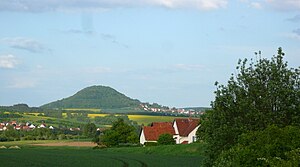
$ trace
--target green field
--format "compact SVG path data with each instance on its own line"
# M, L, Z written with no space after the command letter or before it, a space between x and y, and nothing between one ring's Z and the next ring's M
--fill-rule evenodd
M0 149L0 158L1 166L10 167L24 167L28 166L33 167L37 166L42 167L62 166L63 167L81 167L86 166L91 167L96 166L111 167L128 167L126 166L135 167L157 167L176 166L180 167L199 166L202 160L199 150L202 147L198 144L190 145L161 146L153 147L123 148L115 148L95 150L89 148L67 147L30 147L23 143L19 143L21 148L22 149ZM18 144L18 142L8 144ZM0 146L4 144L1 142Z

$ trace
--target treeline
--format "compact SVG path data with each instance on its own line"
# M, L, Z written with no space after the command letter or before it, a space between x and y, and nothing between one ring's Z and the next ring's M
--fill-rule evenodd
M71 131L67 129L54 129L42 128L38 128L31 130L26 131L24 130L16 130L12 127L14 126L8 126L8 129L4 131L0 132L0 142L9 141L31 140L61 140L77 138L80 136L82 139L82 132L78 131Z
M30 107L26 104L15 104L17 105L9 106L0 106L0 112L28 112L26 113L31 112L42 112L44 111L37 107Z
M13 113L8 113L0 112L0 122L9 121L12 119L10 118L22 118L23 116L19 114Z

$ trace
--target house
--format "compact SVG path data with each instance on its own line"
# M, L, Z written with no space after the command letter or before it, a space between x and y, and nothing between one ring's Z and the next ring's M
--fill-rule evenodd
M188 144L192 143L196 141L196 133L200 125L199 124L199 119L194 118L190 118L186 119L178 118L179 119L175 119L173 123L173 127L175 132L174 138L176 142L176 144Z
M188 144L192 143L196 141L196 133L200 125L199 124L199 119L193 118L181 118L173 120L173 123L169 122L155 122L150 125L152 126L144 126L140 134L140 142L141 144L145 144L147 142L157 142L158 138L162 134L168 133L173 135L173 137L176 142L176 144Z
M15 130L20 130L21 128L21 126L19 125L17 125L15 126L14 127Z
M11 120L10 125L16 126L17 125L17 121L12 121Z
M175 133L174 129L171 122L155 122L150 125L152 126L144 126L142 129L140 136L140 142L141 144L145 144L147 142L157 142L158 139L161 134L166 134L166 133L174 135Z
M30 130L30 127L26 125L24 126L22 126L22 130L26 130L26 131Z
M42 124L37 127L39 128L46 128L46 124L42 123Z
M0 125L0 131L3 131L4 125Z
M53 130L55 128L52 126L50 126L49 129Z
M82 129L78 128L71 128L68 130L73 131L80 131Z
M32 124L28 127L31 129L35 129L36 126L33 124Z

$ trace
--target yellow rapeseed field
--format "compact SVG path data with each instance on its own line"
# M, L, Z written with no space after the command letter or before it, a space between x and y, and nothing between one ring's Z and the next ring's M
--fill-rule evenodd
M109 115L110 114L88 114L88 116L89 118L102 117Z

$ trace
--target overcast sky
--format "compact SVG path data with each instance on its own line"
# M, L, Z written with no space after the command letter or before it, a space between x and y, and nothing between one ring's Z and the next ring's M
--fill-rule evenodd
M105 85L113 88L132 98L138 99L144 102L154 102L172 107L201 106L210 106L210 102L214 99L215 81L225 84L231 73L236 73L235 68L239 58L255 58L254 51L262 50L262 57L270 58L276 52L277 48L281 46L286 54L286 59L291 67L298 67L300 63L300 0L0 0L0 105L11 105L19 103L26 103L32 106L37 106L72 95L84 87L95 85Z

